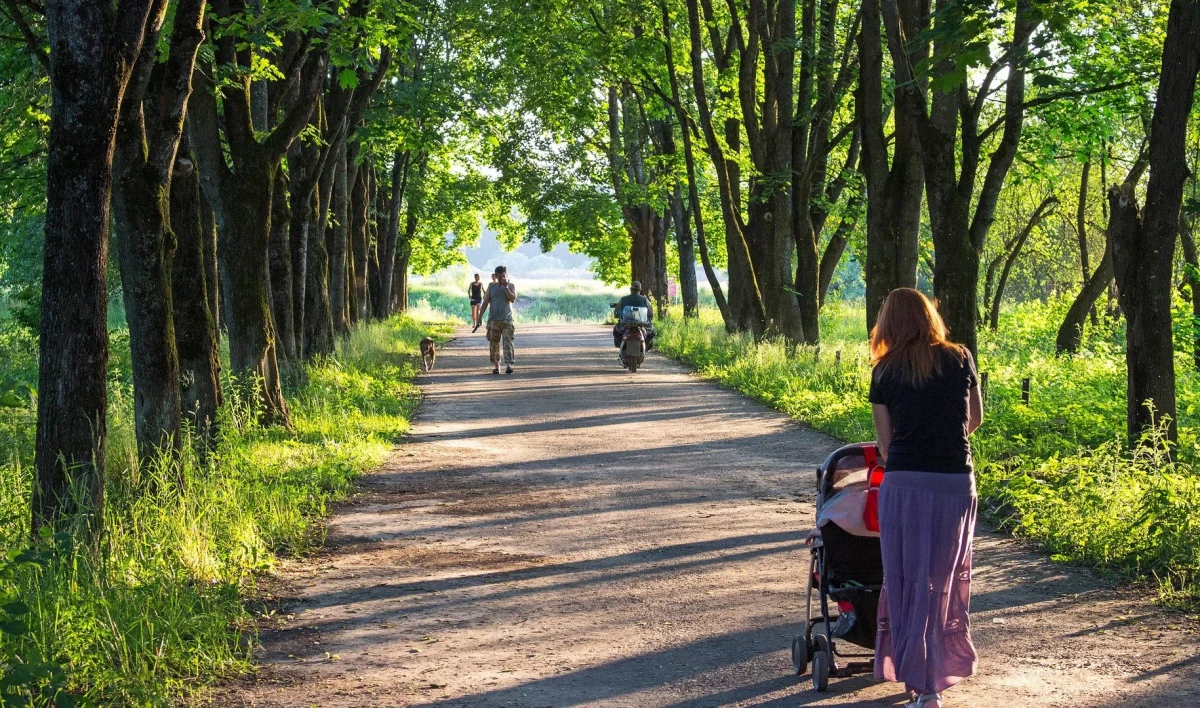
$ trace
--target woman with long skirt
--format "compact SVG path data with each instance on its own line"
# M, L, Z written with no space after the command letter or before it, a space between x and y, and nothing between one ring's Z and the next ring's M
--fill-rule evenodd
M977 506L969 435L982 423L982 404L974 361L969 351L949 341L946 326L930 300L917 290L904 288L891 291L882 306L870 342L873 370L869 396L880 450L885 462L886 473L879 494L879 519L885 583L880 597L875 670L876 679L904 682L914 708L942 708L941 693L974 673L978 659L970 637L969 612L972 548Z

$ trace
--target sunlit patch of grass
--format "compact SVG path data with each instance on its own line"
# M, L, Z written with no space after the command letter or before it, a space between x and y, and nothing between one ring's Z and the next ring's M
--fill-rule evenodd
M270 569L281 554L307 554L322 541L321 515L351 491L355 478L382 461L407 426L420 394L411 382L419 340L429 334L444 336L449 328L402 318L359 326L332 357L308 365L300 383L286 391L293 418L292 430L257 426L233 396L222 415L222 434L215 451L203 463L191 452L181 461L182 489L167 466L138 469L132 431L126 350L114 352L105 537L98 555L76 547L70 538L47 538L25 552L33 561L0 561L0 603L17 602L29 609L10 618L0 606L0 620L18 620L20 625L0 624L0 666L23 666L30 679L16 692L49 700L65 691L100 705L167 705L217 679L248 670L251 617L242 600L255 589L257 574ZM0 539L12 557L26 545L32 449L32 406L0 408L0 433L10 457L0 461ZM0 696L0 705L16 698Z
M980 331L979 369L988 373L985 423L971 438L984 508L997 524L1043 545L1055 559L1089 564L1125 578L1152 579L1160 585L1163 602L1194 605L1200 598L1200 459L1197 442L1200 425L1200 377L1192 367L1190 353L1181 351L1177 364L1180 442L1173 460L1152 449L1132 452L1125 444L1125 364L1120 322L1104 317L1097 326L1088 326L1084 349L1075 356L1059 357L1054 354L1054 334L1068 303L1057 301L1046 304L1026 303L1005 312L997 332ZM700 375L745 393L838 438L851 441L872 439L874 433L867 393L870 374L862 307L832 302L823 310L821 347L789 347L778 341L755 342L745 335L726 335L715 312L704 310L700 318L686 321L677 316L661 324L656 345L666 354L695 366ZM1023 403L1020 389L1025 378L1031 381L1031 402Z

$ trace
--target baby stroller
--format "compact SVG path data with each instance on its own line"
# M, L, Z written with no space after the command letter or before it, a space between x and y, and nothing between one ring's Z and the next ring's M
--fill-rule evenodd
M833 452L817 470L817 524L821 535L813 539L808 577L805 633L793 638L791 650L795 675L803 675L811 661L813 688L819 692L827 691L830 676L841 678L874 671L874 654L861 651L875 649L878 598L884 581L881 551L878 535L877 495L884 471L874 442L846 445ZM820 613L813 617L813 590L819 595ZM846 652L843 642L856 646Z

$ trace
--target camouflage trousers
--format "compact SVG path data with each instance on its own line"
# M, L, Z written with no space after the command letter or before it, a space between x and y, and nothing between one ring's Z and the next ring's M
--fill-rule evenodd
M487 337L489 344L490 362L497 367L501 362L501 350L503 350L503 362L507 367L515 363L514 334L514 326L512 321L490 321L487 325Z

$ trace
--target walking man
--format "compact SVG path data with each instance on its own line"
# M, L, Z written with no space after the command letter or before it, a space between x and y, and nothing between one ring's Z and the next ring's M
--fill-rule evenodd
M493 366L493 373L498 376L502 349L506 375L513 372L512 365L515 359L514 341L514 331L512 305L517 297L514 284L508 281L506 267L502 265L495 269L494 282L489 285L483 298L482 307L488 311L487 331L490 359Z

